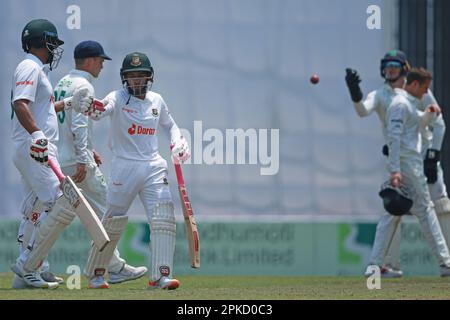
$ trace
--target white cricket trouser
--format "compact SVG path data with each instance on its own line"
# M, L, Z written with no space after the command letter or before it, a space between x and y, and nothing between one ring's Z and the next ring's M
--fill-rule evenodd
M30 223L30 212L36 196L43 205L45 211L50 210L55 202L62 194L59 187L60 183L56 176L50 168L39 163L30 157L30 141L15 144L15 151L13 155L13 161L16 167L19 171L23 182L23 201L21 205L21 211L24 216L18 231L19 236L28 240L33 238L29 233L34 233L34 224L38 221L45 219L43 212L36 212L37 216L35 220ZM49 156L55 163L59 165L57 159L57 147L50 142L48 148ZM25 261L29 252L25 248L28 243L24 243L21 247L20 260Z
M56 176L50 168L39 163L30 157L30 142L26 141L15 146L15 151L13 155L13 161L21 176L25 184L25 190L31 189L39 199L47 208L51 208L58 197L62 195L62 193L59 187L60 183ZM48 148L49 156L58 166L57 157L57 149L55 145L49 143Z
M384 260L384 264L392 267L396 269L400 269L400 255L401 233L401 222L395 224L393 219L387 219L380 225L376 228L386 228L388 229L396 227L393 232L394 232L393 238L389 246L388 251ZM446 186L444 182L444 177L442 167L440 161L437 166L438 170L437 181L433 184L428 184L428 188L430 193L431 199L433 203L440 199L444 197L448 197ZM442 232L447 231L442 224L441 226ZM386 236L389 237L391 232L385 232ZM438 220L442 218L438 215L441 213L437 212ZM389 226L390 222L396 225ZM449 236L444 234L445 238ZM447 240L447 245L449 245L449 241Z
M107 185L103 174L95 163L86 164L87 172L85 179L76 185L81 189L83 194L90 204L101 221L107 210L106 198L107 194ZM109 266L107 270L114 272L118 272L126 261L120 257L120 254L116 247ZM65 175L73 176L77 170L77 165L73 165L60 168Z
M401 157L401 172L403 179L403 183L407 187L413 202L413 206L410 211L414 215L418 218L423 233L432 251L440 265L445 265L450 266L450 257L448 249L436 216L433 203L432 203L425 176L423 172L423 160L420 158L410 158L406 160ZM374 243L370 260L370 264L382 265L388 249L391 243L401 218L385 214L378 224Z
M147 219L151 219L153 210L157 203L172 201L171 195L167 180L167 171L166 167L152 167L148 161L135 161L122 159L117 157L112 160L111 167L111 175L108 184L107 202L108 210L108 215L125 215L137 195L139 195L147 214Z
M165 275L170 277L172 273L176 234L176 229L172 198L167 178L167 171L166 167L152 167L148 161L134 161L117 158L113 158L111 176L108 185L107 203L108 207L107 212L107 217L125 215L136 196L139 196L146 212L150 228L151 252L151 272L150 279L156 280Z

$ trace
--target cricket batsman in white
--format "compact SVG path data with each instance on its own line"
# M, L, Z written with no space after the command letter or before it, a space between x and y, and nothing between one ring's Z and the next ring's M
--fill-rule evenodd
M135 52L125 56L120 73L124 88L111 92L101 103L96 99L86 113L95 120L108 116L111 120L110 135L110 145L113 155L107 198L107 210L103 223L111 241L101 253L96 247L92 248L85 271L91 282L100 286L105 283L104 272L110 261L115 247L122 234L128 219L127 212L134 198L139 195L146 212L150 228L150 241L151 263L148 288L173 289L179 288L180 282L173 278L173 264L176 236L176 228L173 203L167 177L167 163L158 152L157 134L160 127L169 134L173 147L172 154L180 162L186 161L190 155L189 147L172 117L162 97L158 94L149 90L153 82L154 72L149 59L144 53Z
M391 50L381 59L380 68L381 76L385 79L385 83L378 89L369 93L366 99L362 101L362 93L359 87L360 78L356 71L351 69L347 70L346 82L349 87L356 112L361 117L370 116L375 110L383 125L386 110L390 104L395 93L394 89L404 87L407 72L410 68L406 55L401 50ZM445 131L445 124L441 113L432 123L421 130L422 140L422 154L424 158L424 171L427 178L430 192L446 242L450 243L450 204L443 179L443 173L439 160L439 156ZM396 219L385 221L385 225L378 225L377 230L391 241L381 272L381 277L400 277L404 274L400 269L400 251L401 223L396 223ZM424 111L429 104L438 105L430 89L421 99L420 110ZM388 156L388 148L386 144L383 148L383 154Z
M50 21L43 19L36 19L29 22L22 31L22 47L26 54L25 58L17 67L13 76L11 99L12 111L12 138L15 148L13 156L13 161L21 176L25 198L21 206L24 217L19 228L20 255L11 268L20 279L14 278L13 287L19 280L27 286L53 289L59 286L59 279L43 279L41 275L43 265L51 248L66 226L70 224L75 216L74 209L62 194L59 180L53 172L47 165L49 157L57 163L57 152L56 143L58 139L58 131L52 86L48 77L48 72L57 66L63 51L60 47L64 42L59 39L56 27ZM88 101L78 95L67 102L72 107L79 108L80 104Z
M71 176L101 220L106 212L106 201L107 189L106 182L102 173L98 167L101 163L100 155L94 150L92 140L92 120L87 116L70 109L58 112L59 140L57 144L61 168L64 174ZM88 96L95 97L95 92L92 83L100 75L104 60L112 60L104 51L100 43L90 40L79 43L74 49L75 69L71 70L69 74L63 77L58 83L55 89L56 100L68 100L77 91L84 90ZM119 251L115 249L111 260L108 266L109 283L119 283L140 278L148 272L146 267L134 267L128 264L120 256ZM88 288L98 288L98 283L89 282ZM107 282L100 284L102 288L107 286Z

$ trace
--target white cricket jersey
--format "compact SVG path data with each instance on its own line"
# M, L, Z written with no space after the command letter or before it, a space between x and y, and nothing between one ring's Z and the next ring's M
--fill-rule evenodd
M58 139L58 131L52 86L46 73L48 69L44 67L43 63L34 55L28 53L23 61L19 63L14 73L12 83L11 104L20 99L25 99L30 101L29 108L33 116L37 126L45 135L50 142L55 143ZM29 134L19 122L16 115L12 113L12 138L14 142L23 142L31 139Z
M387 144L389 148L389 157L388 166L390 172L401 172L400 167L400 157L407 161L410 159L422 159L421 153L421 142L420 129L423 124L422 120L426 118L422 116L425 114L419 110L419 106L422 102L402 89L395 89L396 94L386 112L386 122L385 135ZM428 122L434 120L431 114L427 113Z
M386 133L385 131L386 127L385 118L386 110L391 103L393 98L396 94L395 90L388 84L384 83L380 88L369 93L365 100L354 104L355 109L359 116L364 117L376 112L381 122L384 137L386 138ZM425 128L421 128L422 142L422 153L425 153L427 149L431 148L439 150L441 149L442 144L445 132L445 124L442 115L441 115L431 124ZM418 103L419 110L424 111L429 104L437 104L436 100L430 90L424 95L421 101L423 103Z
M59 140L57 144L59 156L59 161L62 167L71 166L80 163L94 163L92 151L93 147L92 140L92 120L88 117L71 109L61 111L57 114L59 130ZM80 70L74 69L60 80L55 88L55 98L59 101L72 96L75 91L83 88L87 88L90 95L95 97L94 89L91 83L94 78L90 73Z
M144 101L131 95L124 89L111 92L103 101L107 103L105 114L111 116L110 137L109 145L114 156L129 160L146 161L150 161L152 166L167 167L167 163L160 155L158 151L158 142L157 138L158 126L160 126L169 134L172 141L179 139L181 134L168 109L163 99L159 94L149 91L146 95Z
M362 117L367 116L371 114L375 111L377 114L383 126L384 126L385 116L386 110L390 104L395 93L394 89L390 85L386 83L379 88L369 93L364 101L356 103L354 105L356 112Z

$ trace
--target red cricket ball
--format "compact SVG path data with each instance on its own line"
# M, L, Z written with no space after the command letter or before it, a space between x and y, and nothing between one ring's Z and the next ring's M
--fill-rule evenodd
M313 74L310 79L310 81L312 84L316 84L319 83L319 79L320 80L318 75L317 74Z

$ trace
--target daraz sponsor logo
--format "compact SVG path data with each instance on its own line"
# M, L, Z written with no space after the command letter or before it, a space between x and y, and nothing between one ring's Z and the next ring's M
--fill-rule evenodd
M134 134L143 135L154 135L155 133L155 129L153 128L147 128L140 126L142 125L135 126L137 125L133 123L131 127L128 129L128 133L131 135L136 135Z

